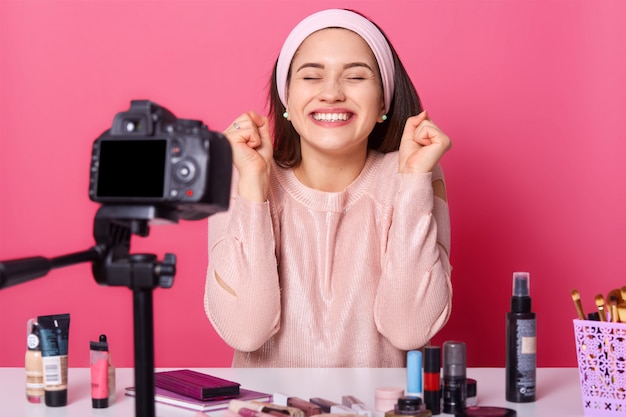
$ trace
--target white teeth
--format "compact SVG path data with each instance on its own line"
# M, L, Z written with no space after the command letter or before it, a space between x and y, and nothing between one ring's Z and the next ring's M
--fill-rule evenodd
M349 116L348 115L347 113L315 113L313 116L314 119L318 121L334 122L339 121L343 121L347 120Z

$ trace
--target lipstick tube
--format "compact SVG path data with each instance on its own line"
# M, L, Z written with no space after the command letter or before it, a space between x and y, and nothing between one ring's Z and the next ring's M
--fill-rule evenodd
M433 415L437 415L441 413L441 383L440 379L441 367L441 348L438 346L426 346L423 353L424 357L424 401L427 409L431 411Z
M273 393L273 402L279 405L293 407L302 410L305 414L308 417L321 414L321 408L317 405L298 397L290 396L286 395L282 393Z
M351 395L343 395L342 398L342 404L347 407L351 408L352 410L356 411L357 414L362 415L368 417L372 417L372 412L365 405L362 401L355 397Z
M310 402L320 407L322 413L343 414L354 414L354 411L350 408L338 403L319 397L314 397L309 399Z

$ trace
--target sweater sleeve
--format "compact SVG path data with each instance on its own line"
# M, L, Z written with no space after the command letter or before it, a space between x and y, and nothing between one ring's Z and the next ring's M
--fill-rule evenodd
M375 303L375 321L380 332L396 347L403 350L417 349L425 345L443 326L448 320L451 310L452 287L450 278L451 270L449 259L450 233L450 224L447 201L433 195L432 181L444 179L441 170L438 166L431 174L400 174L400 184L395 200L391 221L388 232L387 246L383 258L383 270Z
M217 332L225 342L236 350L250 352L258 349L272 336L278 331L281 305L274 236L268 202L262 203L251 202L235 195L227 212L214 215L209 218L209 264L206 278L204 306L207 316Z

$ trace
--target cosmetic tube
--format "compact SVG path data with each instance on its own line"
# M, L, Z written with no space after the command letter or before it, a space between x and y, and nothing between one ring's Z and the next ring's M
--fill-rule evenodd
M466 406L466 346L464 342L452 341L446 341L443 345L443 379L442 383L443 393L443 413L454 414L463 410Z
M424 387L424 400L426 408L430 410L434 416L441 413L441 381L440 377L441 369L441 348L438 346L426 346L423 353L424 359L424 379L423 383Z
M45 405L52 407L59 407L67 405L68 350L70 317L68 314L40 316L37 319L40 329L42 353L42 358L44 370L44 374Z
M412 350L407 352L407 363L406 367L407 371L407 379L406 396L417 396L421 398L422 394L422 352L418 350Z
M41 403L44 396L43 371L43 365L40 340L40 333L39 326L35 319L30 319L27 323L27 350L25 356L26 390L26 394L27 400L31 403Z
M535 401L536 379L536 316L531 310L530 285L530 277L528 272L514 272L513 277L513 295L511 299L511 310L506 317L506 340L505 393L507 401L520 403L531 402Z
M90 359L91 381L91 395L93 408L108 408L109 404L108 374L109 358L108 345L105 335L101 335L98 342L90 341Z

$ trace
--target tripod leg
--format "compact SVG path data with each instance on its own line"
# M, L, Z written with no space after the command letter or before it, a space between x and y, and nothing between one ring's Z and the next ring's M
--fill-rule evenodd
M134 323L134 348L136 403L135 402L136 417L155 417L155 404L154 400L155 390L154 367L154 342L152 289L140 289L134 288L133 293Z

